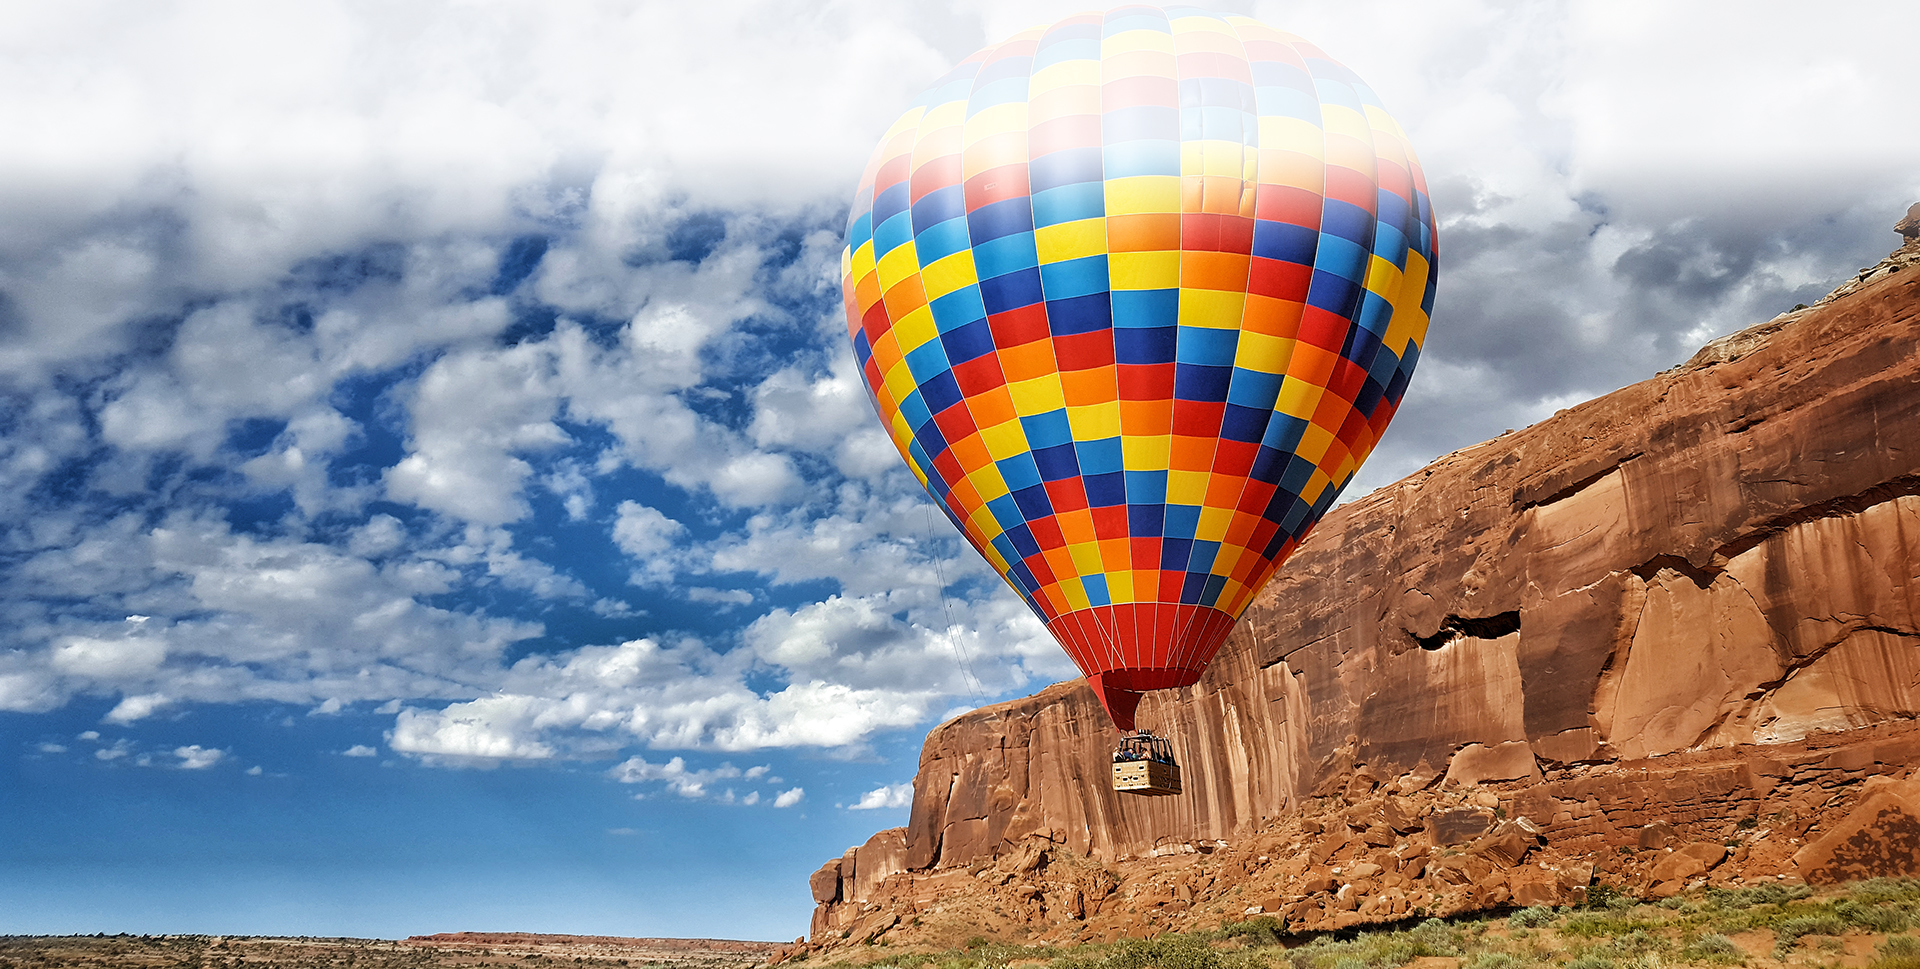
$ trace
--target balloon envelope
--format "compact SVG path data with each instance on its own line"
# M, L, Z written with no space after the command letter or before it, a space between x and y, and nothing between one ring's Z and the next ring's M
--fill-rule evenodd
M906 462L951 520L1042 620L1091 681L1117 726L1130 731L1140 692L1196 682L1254 596L1347 484L1394 414L1419 355L1434 292L1436 235L1423 177L1400 129L1361 80L1305 41L1252 20L1191 10L1127 7L1034 28L967 58L898 119L874 153L853 202L843 260L843 290L852 343L875 407Z

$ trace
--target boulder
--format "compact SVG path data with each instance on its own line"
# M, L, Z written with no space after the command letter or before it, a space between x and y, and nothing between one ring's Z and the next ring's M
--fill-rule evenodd
M1535 755L1529 743L1515 740L1489 746L1475 743L1465 745L1452 758L1444 783L1459 786L1474 786L1486 782L1537 778L1539 773Z
M841 859L836 858L826 863L810 876L810 886L814 902L823 904L838 901L840 897L840 879Z
M1492 829L1496 819L1493 811L1482 808L1454 808L1430 814L1426 820L1425 829L1431 844L1452 846L1470 843Z
M1900 877L1920 875L1920 780L1874 783L1864 790L1859 803L1832 829L1796 853L1792 861L1802 878L1810 884L1834 883L1876 877Z
M1637 845L1644 850L1656 850L1665 848L1677 840L1678 836L1672 825L1664 821L1652 821L1642 826L1637 835Z
M1523 818L1502 821L1486 834L1473 842L1469 850L1493 863L1496 867L1505 868L1518 864L1539 841L1539 829Z
M1648 875L1654 882L1675 881L1684 881L1706 872L1720 863L1728 855L1725 845L1706 842L1697 842L1677 849L1656 864Z

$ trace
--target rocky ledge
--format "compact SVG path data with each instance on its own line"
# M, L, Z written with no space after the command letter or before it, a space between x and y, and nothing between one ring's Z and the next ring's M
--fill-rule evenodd
M1920 873L1916 786L1898 783L1920 756L1920 207L1898 226L1906 245L1820 302L1711 343L1683 366L1452 455L1329 514L1249 611L1201 683L1146 698L1139 722L1172 739L1187 772L1184 796L1125 800L1106 784L1112 728L1084 683L1066 683L941 724L925 744L908 826L883 832L815 873L812 947L873 940L938 941L947 931L1085 939L1263 912L1308 929L1521 902L1569 900L1597 885L1654 895L1699 878L1833 879L1871 873Z

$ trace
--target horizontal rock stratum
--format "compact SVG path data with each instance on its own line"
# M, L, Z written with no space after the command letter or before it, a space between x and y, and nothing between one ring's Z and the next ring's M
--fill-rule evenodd
M1920 711L1920 242L1914 241L1817 304L1711 343L1682 366L1440 460L1328 515L1252 607L1198 685L1147 696L1138 722L1171 739L1186 771L1182 797L1124 799L1107 785L1113 728L1081 681L963 715L934 729L925 744L908 826L879 834L814 875L814 942L905 939L981 892L1020 931L1086 938L1213 914L1281 910L1299 928L1463 907L1568 897L1594 879L1666 891L1714 872L1797 877L1792 855L1848 815L1866 777L1906 774L1920 749L1910 722ZM1528 824L1442 864L1422 859L1454 830L1489 839L1495 814ZM1734 863L1712 847L1771 831L1776 844L1743 844ZM1889 804L1911 785L1876 791ZM1176 859L1192 877L1165 876Z

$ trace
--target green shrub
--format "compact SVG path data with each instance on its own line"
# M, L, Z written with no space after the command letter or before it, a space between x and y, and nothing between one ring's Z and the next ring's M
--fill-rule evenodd
M1130 939L1123 941L1105 961L1105 969L1224 969L1220 954L1203 938L1169 934L1150 939Z
M1920 938L1903 935L1895 935L1883 940L1876 948L1877 958L1868 965L1868 969L1920 969Z
M1744 953L1732 940L1723 935L1715 933L1708 933L1695 939L1683 949L1682 956L1690 961L1703 962L1725 965L1740 965L1745 963Z
M1500 952L1482 952L1463 964L1462 969L1521 969L1527 964L1512 954Z
M1784 918L1774 925L1777 940L1792 940L1808 935L1824 935L1835 936L1843 934L1846 930L1848 924L1838 916L1827 913L1821 913Z
M1571 960L1565 965L1565 969L1615 969L1615 963L1603 954L1596 952L1587 952Z
M1244 920L1225 923L1221 928L1220 933L1223 938L1242 938L1250 945L1261 946L1277 945L1286 933L1286 926L1283 920L1271 915L1259 915Z
M1897 932L1909 926L1910 919L1907 913L1889 905L1865 904L1851 900L1842 900L1833 906L1834 914L1849 924L1871 932L1884 933Z
M1671 944L1665 939L1653 934L1642 928L1634 928L1633 930L1614 938L1606 947L1617 953L1624 955L1640 955L1664 949Z
M1551 907L1537 905L1524 908L1511 914L1507 920L1510 928L1519 929L1543 927L1552 923L1557 915Z

